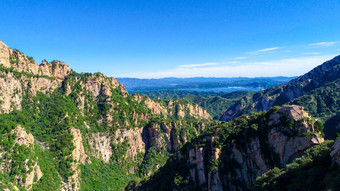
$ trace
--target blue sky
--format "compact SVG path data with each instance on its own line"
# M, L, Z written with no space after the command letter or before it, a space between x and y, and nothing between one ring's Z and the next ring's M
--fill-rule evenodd
M64 61L77 72L101 72L109 76L122 77L156 78L167 77L227 77L244 76L248 77L263 76L294 76L303 74L316 66L340 53L340 4L338 0L309 1L293 0L276 1L262 0L227 0L223 1L205 0L174 0L170 1L152 0L143 1L135 0L95 1L91 0L63 1L8 0L0 2L0 39L12 48L16 48L33 57L39 64L43 58L49 61L55 59Z

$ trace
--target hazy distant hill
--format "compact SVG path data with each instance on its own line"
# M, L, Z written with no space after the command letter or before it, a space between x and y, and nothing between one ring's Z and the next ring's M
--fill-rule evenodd
M240 90L254 90L256 91L268 88L276 85L285 83L295 78L296 77L270 77L248 78L241 77L235 78L205 78L201 77L199 78L173 78L151 79L123 78L117 78L117 80L124 85L128 92L134 92L158 91L163 90L185 90L208 91L216 91L214 92L223 91L228 91L228 92ZM232 88L229 90L222 88ZM238 86L240 88L234 88Z

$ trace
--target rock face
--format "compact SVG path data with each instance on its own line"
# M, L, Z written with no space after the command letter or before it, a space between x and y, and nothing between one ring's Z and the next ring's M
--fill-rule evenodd
M167 151L171 153L176 151L180 144L185 144L188 140L183 137L178 137L174 134L181 124L172 123L170 124L163 123L159 124L155 123L151 123L145 127L140 128L128 129L117 129L112 137L109 134L101 132L96 133L92 133L91 137L89 137L89 142L91 147L92 155L93 156L104 161L104 162L109 163L113 153L112 146L118 146L124 142L126 142L129 146L126 151L124 158L130 158L135 161L139 153L145 153L148 149L152 148L158 151L161 147L165 147Z
M153 114L168 114L168 112L165 106L162 106L160 103L150 99L150 98L139 95L141 94L136 93L132 95L134 96L133 97L138 103L142 103L140 102L144 101L144 104L150 109Z
M51 62L51 63L44 61L39 65L30 57L28 57L22 53L18 50L14 49L16 50L11 49L1 41L0 42L0 65L7 68L13 68L13 70L20 72L24 72L36 75L42 75L46 76L53 77L59 80L64 80L67 75L70 74L71 70L68 65L67 66L64 62L56 61L56 60Z
M73 143L75 147L75 148L72 153L73 159L75 161L79 163L84 165L86 162L88 156L86 155L84 150L82 137L81 133L79 129L71 128L71 133L73 136Z
M64 183L62 186L62 190L69 191L78 191L80 188L80 170L79 165L81 164L85 165L88 156L85 153L84 148L82 142L82 136L80 130L72 127L71 129L71 133L73 136L73 143L75 147L73 151L72 152L73 162L71 168L74 172L74 174L68 178L68 182Z
M42 170L41 172L40 167L37 163L37 159L33 158L29 159L27 159L23 162L23 166L25 170L25 174L24 172L22 176L15 175L15 183L27 190L29 190L32 188L33 184L37 183L43 175ZM26 130L19 125L17 125L10 133L15 135L14 144L20 145L25 147L29 149L34 149L34 138L32 134L26 132ZM0 154L0 161L1 159L0 168L0 172L3 173L9 173L13 167L14 169L17 161L12 161L10 156L14 154L9 151L5 151L1 153ZM7 155L7 157L2 158L4 157L2 156Z
M334 160L335 161L340 165L340 139L337 139L334 144L331 148L330 151L331 151L330 155Z
M329 82L339 79L340 67L340 55L331 60L326 62L307 73L293 80L286 84L273 87L260 92L254 94L252 98L245 98L236 103L232 106L221 116L220 120L225 121L229 121L236 117L246 113L252 112L263 111L267 111L273 106L281 106L288 103L298 97L305 95Z
M204 148L202 147L195 149L191 149L189 152L189 164L192 165L196 166L196 167L190 170L190 177L197 177L198 186L199 185L201 185L207 182L205 175L204 156L204 151L203 153Z
M24 75L18 76L11 72L7 74L3 71L0 71L0 76L6 76L6 78L0 78L0 102L2 103L0 106L0 113L8 113L15 109L16 110L21 110L21 105L22 99L25 93L25 90L28 89L30 94L35 97L37 91L42 92L46 94L53 91L62 84L56 80L40 77L35 77L33 76L29 77Z
M8 67L8 68L10 67L10 63L9 59L10 55L10 50L8 46L1 41L0 42L0 65L5 66L3 67Z
M18 145L33 146L34 144L34 139L33 135L29 133L29 135L19 124L11 133L16 135L16 137L14 141L14 142L20 144Z
M131 157L133 161L137 159L137 154L140 153L145 153L146 149L145 144L143 137L143 128L135 128L137 129L132 129L126 130L120 129L115 132L115 144L118 144L124 142L122 141L127 141L129 146L128 150L126 152L126 156L124 157Z
M283 107L274 114L270 115L269 119L268 126L274 126L267 135L268 148L275 153L277 164L271 164L265 156L267 151L262 149L265 148L257 137L251 139L245 151L242 151L236 148L241 148L236 144L232 144L232 151L230 159L234 160L241 166L235 171L236 178L242 182L242 185L237 184L233 179L234 178L232 172L222 176L225 184L229 186L229 190L249 189L253 188L257 176L261 175L276 165L282 167L291 162L302 155L305 150L316 144L320 144L325 140L318 134L306 137L306 133L314 131L314 124L309 122L311 116L303 110L302 106L292 106L287 106ZM292 119L296 123L291 127L283 126L280 124L284 123L284 119L288 120ZM306 120L302 119L306 118Z
M198 105L196 104L194 105L190 105L186 106L189 108L189 115L194 116L197 118L203 118L207 119L211 118L210 114L205 110Z
M68 65L67 66L64 62L56 61L56 60L49 63L48 63L45 61L43 61L41 65L39 67L39 75L43 75L57 78L59 80L64 80L67 75L70 74L71 70Z
M16 191L19 191L18 187L16 186L12 183L4 184L4 183L0 181L0 185L2 189L3 188L4 191L14 191L12 190Z
M13 108L20 110L21 109L22 93L22 86L21 81L16 78L15 77L12 73L9 73L6 78L0 78L0 98L1 102L0 109L0 113L8 113L13 110ZM3 76L5 73L1 71L0 72Z
M95 97L97 97L102 92L106 97L110 97L112 95L111 93L111 89L119 88L122 92L127 94L127 92L122 84L121 84L115 79L111 77L112 78L109 78L100 73L96 73L95 75L88 76L90 77L86 79L85 83L81 82L81 85L83 89L87 92L91 92L91 94ZM72 92L67 92L67 94L71 93ZM79 81L81 79L75 79Z
M145 96L142 96L136 93L134 95L133 93L133 98L139 103L143 103L150 109L152 114L160 114L165 115L165 117L168 115L175 115L180 118L183 118L188 115L193 117L197 119L203 118L207 119L211 119L211 117L209 113L196 104L189 104L191 103L184 104L180 104L176 102L178 101L172 101L166 102L166 105L162 105L162 104Z
M28 190L30 190L32 188L33 184L39 181L43 175L42 171L40 170L40 166L36 163L32 168L34 169L29 173L26 176L26 181L24 185L24 188ZM29 168L26 169L29 170Z
M35 96L37 91L45 93L53 92L56 88L61 86L63 80L71 71L69 67L64 63L57 61L53 61L52 63L48 63L44 61L40 66L31 58L26 56L22 53L20 51L11 49L6 45L0 41L0 66L5 68L9 71L0 70L0 102L2 103L0 106L0 113L8 113L15 109L16 110L21 110L21 102L27 88L32 96Z
M89 139L92 152L92 156L93 156L99 159L101 159L108 164L112 155L111 138L112 137L110 137L104 133L103 133L97 132L99 133L93 133L91 137Z

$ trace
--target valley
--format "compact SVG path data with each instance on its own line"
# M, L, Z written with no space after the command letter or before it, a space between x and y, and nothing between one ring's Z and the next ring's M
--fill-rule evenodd
M339 180L339 142L337 138L339 130L339 85L340 55L323 63L309 72L294 79L283 77L271 79L230 79L229 86L261 87L261 91L210 92L180 91L177 88L193 88L191 84L201 84L194 77L190 85L176 86L175 90L166 85L164 89L158 89L141 86L132 91L140 91L132 93L125 87L122 80L108 77L101 73L77 73L64 62L55 60L50 62L43 60L39 66L34 59L0 41L0 190L65 190L69 191L86 190L297 190L307 187L311 190L337 190ZM222 87L207 81L210 89ZM320 173L325 174L325 178L319 177ZM257 86L250 86L254 81Z

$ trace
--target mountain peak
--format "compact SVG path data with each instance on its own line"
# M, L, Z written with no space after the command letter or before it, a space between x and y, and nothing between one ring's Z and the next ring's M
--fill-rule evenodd
M0 65L4 66L5 67L10 67L10 63L9 59L10 53L10 49L4 42L0 41Z
M71 69L70 68L66 63L56 60L54 60L50 63L45 60L44 59L40 65L36 63L32 57L27 56L23 53L16 49L12 49L7 46L4 42L0 41L0 65L6 68L11 68L15 71L22 72L26 72L35 75L42 75L56 78L59 80L64 80L67 75L71 73Z

